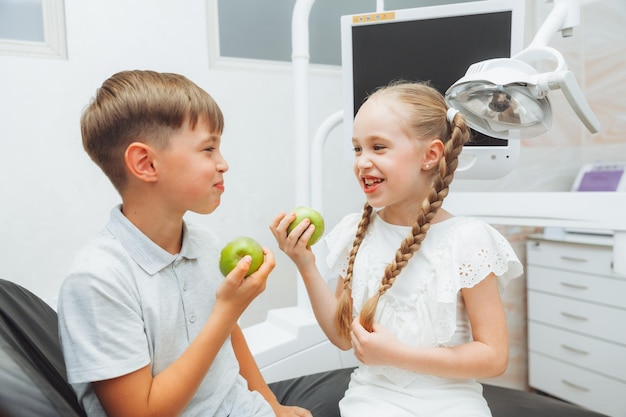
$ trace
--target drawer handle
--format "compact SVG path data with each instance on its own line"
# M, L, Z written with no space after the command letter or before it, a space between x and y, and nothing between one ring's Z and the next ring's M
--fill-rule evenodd
M565 287L582 290L584 290L588 289L588 287L584 285L575 284L566 282L560 282L561 285Z
M565 261L569 261L582 263L583 262L587 262L587 259L583 258L574 257L566 256L561 256L560 258Z
M586 317L569 313L565 312L561 312L561 315L565 317L577 320L583 321L587 321L588 319Z
M561 347L566 350L582 355L588 355L589 353L589 352L579 349L563 344L561 344Z
M561 382L564 384L581 391L588 392L590 391L590 389L586 387L576 384L564 379L561 379Z

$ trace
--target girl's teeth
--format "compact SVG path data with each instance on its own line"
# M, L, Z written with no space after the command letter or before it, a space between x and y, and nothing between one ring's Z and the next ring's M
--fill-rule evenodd
M383 181L380 179L364 179L364 182L366 186L371 186L377 183L379 183Z

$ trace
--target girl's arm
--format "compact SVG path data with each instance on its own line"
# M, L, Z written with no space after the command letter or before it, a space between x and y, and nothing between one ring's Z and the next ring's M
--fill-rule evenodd
M269 250L264 249L265 261L257 272L245 278L250 265L250 257L244 257L227 277L217 291L217 299L212 312L200 332L178 359L161 372L153 377L149 365L136 371L116 378L92 382L94 390L105 411L109 417L155 417L178 416L184 409L195 394L223 344L235 329L237 320L252 300L264 290L267 277L275 265L274 256Z
M335 314L337 307L337 297L329 287L327 283L321 275L316 265L315 255L307 244L314 231L314 227L307 218L296 226L288 236L287 227L295 218L295 213L288 214L280 213L271 223L270 228L281 250L287 254L297 267L303 280L317 321L331 343L343 350L351 349L350 341L341 337L335 324ZM343 281L340 276L338 284L340 290Z
M472 288L463 288L462 292L472 329L473 341L457 346L419 349L401 343L386 329L375 322L374 332L368 333L360 324L357 317L353 323L352 330L352 339L356 357L367 365L389 365L425 374L451 378L487 378L501 375L506 369L508 362L508 336L505 313L500 296L496 277L493 273Z

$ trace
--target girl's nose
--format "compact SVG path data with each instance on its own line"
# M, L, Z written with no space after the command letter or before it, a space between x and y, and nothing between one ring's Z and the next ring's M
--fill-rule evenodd
M359 155L361 156L356 157L355 164L359 169L364 169L371 168L372 166L372 162L370 158L365 154Z

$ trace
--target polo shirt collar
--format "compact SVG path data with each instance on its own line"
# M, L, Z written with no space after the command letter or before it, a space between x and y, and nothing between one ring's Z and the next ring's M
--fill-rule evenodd
M111 211L111 216L106 228L122 245L128 253L131 258L149 275L153 275L174 262L178 258L183 257L189 259L195 259L199 257L202 246L200 236L189 231L187 225L183 220L183 240L181 250L179 254L172 254L163 249L150 239L124 216L122 212L122 206L121 204L114 207Z

